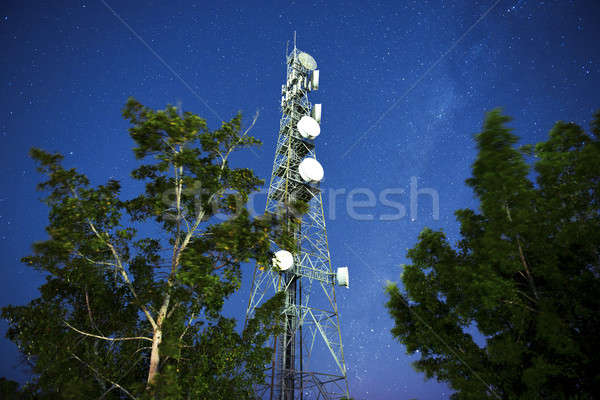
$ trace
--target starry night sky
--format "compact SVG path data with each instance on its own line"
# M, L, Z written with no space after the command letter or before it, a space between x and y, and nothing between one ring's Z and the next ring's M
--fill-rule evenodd
M385 189L402 189L406 192L389 197L406 208L406 217L386 222L380 216L394 213L394 209L381 203L355 211L372 219L359 220L346 210L347 195L325 198L329 243L334 266L350 266L350 289L337 290L351 394L358 399L447 398L452 391L445 385L426 380L409 365L418 355L409 356L389 332L393 324L384 307L386 299L383 289L386 280L398 281L407 248L412 247L424 226L444 229L453 243L458 240L454 209L477 206L472 193L464 184L475 156L473 135L480 130L485 112L500 105L514 120L511 125L526 144L542 141L556 120L575 121L587 129L593 112L600 107L597 92L600 85L600 3L596 1L568 1L498 0L330 2L309 1L273 2L227 1L211 2L102 0L98 1L3 1L0 7L0 45L2 49L0 105L0 266L1 270L0 305L22 304L36 297L43 277L17 261L29 253L31 242L44 239L47 211L34 187L40 179L26 153L33 146L64 153L66 166L75 166L97 184L114 177L124 183L126 196L137 190L127 175L135 165L126 123L119 114L129 95L156 109L181 101L184 109L204 116L213 129L242 109L248 123L257 109L261 115L252 133L265 143L256 153L240 153L234 163L251 167L265 180L270 175L280 116L278 95L285 76L284 53L295 29L299 48L316 58L321 74L321 89L311 95L311 101L323 104L322 134L316 141L317 155L325 170L324 191L364 188L378 196ZM15 346L4 338L0 342L0 376L26 381ZM435 218L431 197L420 195L416 214L411 219L409 191L411 177L415 177L419 188L433 188L439 195L439 218ZM252 265L246 265L243 289L227 303L226 314L243 318L249 292ZM264 206L264 194L255 199L258 213ZM0 322L0 335L5 335L6 322Z

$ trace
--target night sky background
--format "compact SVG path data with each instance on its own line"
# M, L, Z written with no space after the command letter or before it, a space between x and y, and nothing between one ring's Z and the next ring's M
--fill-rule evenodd
M373 216L372 220L358 220L347 213L345 196L325 200L330 250L334 266L350 266L350 289L337 290L351 394L358 399L447 398L452 392L446 385L426 380L410 366L419 354L409 356L390 333L393 323L385 308L385 281L398 281L406 253L424 227L443 228L453 243L459 239L454 209L478 206L470 189L464 184L476 155L472 136L480 130L485 112L499 106L515 120L510 124L525 144L543 141L556 120L574 121L588 128L593 112L600 107L600 2L511 0L327 2L313 1L263 2L106 1L3 1L0 7L0 45L2 50L0 105L0 305L25 303L36 297L43 277L18 261L29 252L32 241L44 240L47 211L34 187L41 180L26 152L33 146L64 153L66 166L75 166L97 185L111 178L122 180L126 196L135 192L128 174L136 164L121 109L129 95L156 109L181 101L183 108L205 117L212 129L242 109L248 124L257 109L261 115L252 133L265 143L257 151L238 153L234 163L251 167L265 180L270 176L280 117L280 88L285 76L284 53L296 30L298 47L314 56L321 72L321 88L310 95L312 101L323 104L322 134L316 141L317 155L325 170L324 190L367 188L377 195L384 189L404 188L405 194L393 198L405 207L408 215L396 221L382 221L380 217L395 211L377 200L377 206L356 211ZM6 339L0 339L0 375L23 383L27 378L14 345ZM434 218L431 197L420 195L416 217L410 218L409 183L416 176L419 187L436 189L440 200L439 219ZM244 267L244 288L227 303L226 314L242 319L248 299L252 265ZM263 210L265 195L256 197L256 211ZM5 335L7 324L1 321L0 334Z

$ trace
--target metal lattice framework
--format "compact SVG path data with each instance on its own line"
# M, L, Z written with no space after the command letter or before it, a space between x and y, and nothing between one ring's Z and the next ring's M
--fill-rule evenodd
M278 213L294 202L300 200L308 204L308 211L300 217L294 232L298 248L294 249L294 264L291 269L284 271L256 266L246 317L252 317L255 309L279 291L286 291L285 307L282 311L283 334L273 339L274 350L272 363L267 370L267 381L256 389L259 398L272 400L313 399L340 399L349 398L349 393L335 292L336 273L332 270L321 191L317 183L305 183L298 171L301 161L308 157L316 158L314 141L302 137L297 128L298 121L304 116L310 116L314 106L309 102L308 93L316 88L314 71L301 62L299 56L303 53L297 49L294 42L294 49L286 56L287 74L286 84L282 86L282 114L273 167L267 198L266 213Z

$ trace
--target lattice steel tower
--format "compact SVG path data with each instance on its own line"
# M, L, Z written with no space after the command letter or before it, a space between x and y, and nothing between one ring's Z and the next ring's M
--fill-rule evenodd
M342 267L333 272L329 251L322 198L319 183L323 177L323 169L316 159L315 140L320 133L321 105L309 103L308 93L317 90L319 85L319 74L315 60L308 54L297 50L294 37L294 49L286 55L287 77L282 89L281 108L282 114L273 167L267 198L266 213L277 213L289 209L289 205L300 201L308 206L308 211L300 217L288 213L284 214L293 230L297 245L296 249L282 249L273 243L275 254L272 266L256 266L246 317L251 317L256 307L279 291L285 291L285 305L282 311L283 334L273 339L274 352L272 362L267 371L267 381L256 389L260 399L275 400L341 399L349 397L349 393L335 292L335 284L348 287L348 268Z

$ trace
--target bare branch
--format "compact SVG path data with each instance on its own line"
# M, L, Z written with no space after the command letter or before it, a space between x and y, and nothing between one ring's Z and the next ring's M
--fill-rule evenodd
M121 257L111 242L106 239L99 233L94 224L89 218L86 218L88 225L96 237L106 244L110 250L116 263L115 267L119 271L130 291L136 300L139 307L143 311L151 325L154 327L157 325L154 319L143 303L139 299L131 281L121 261ZM72 188L70 188L73 195L78 201L79 199L77 192Z
M152 339L147 337L132 337L112 338L108 338L110 337L96 335L79 330L68 323L67 321L63 320L66 326L78 333L87 336L105 340L110 341L118 341L141 340L147 340L151 342L152 342Z
M98 399L99 400L101 400L105 398L107 394L109 394L112 390L117 388L116 386L112 385L109 389L104 392Z
M133 353L132 357L133 356L139 352L144 350L148 350L152 348L151 346L144 346L139 348Z
M194 312L193 311L186 326L179 338L179 342L181 342L181 341L187 332L192 323L196 316L196 313Z
M170 144L169 144L167 140L163 137L162 139L163 143L164 143L174 152L176 152L175 148Z
M249 127L246 130L241 136L240 138L242 138L247 135L254 126L259 116L259 111L257 110L253 118L253 120Z
M86 304L88 312L88 316L91 324L100 334L100 335L104 336L104 335L100 330L94 321L89 301L89 297L87 288L86 286L85 292L85 296Z
M90 262L90 263L102 265L106 265L114 267L118 267L118 265L117 264L103 261L99 261L89 258L79 251L75 250L73 253L78 256Z
M183 303L179 302L175 304L168 313L166 317L166 319L169 319L174 312L174 311Z
M536 286L532 275L529 268L528 269L528 264L525 258L521 243L520 236L517 232L516 237L519 253L520 260L526 272L527 276L527 280L534 295L536 299L536 303L539 298ZM511 225L513 221L511 216L510 209L507 203L505 203L505 207L508 219Z
M76 359L87 367L96 374L96 376L103 380L107 381L115 387L119 389L133 400L138 400L132 394L123 387L117 383L105 377L101 374L94 368L90 365L84 361L75 354L71 352L71 355Z
M121 262L120 256L113 245L109 241L105 239L99 234L91 220L88 219L88 223L90 227L97 237L105 243L110 249L117 264L117 268L119 271L130 291L134 297L137 301L138 305L144 313L153 327L157 324L143 303L139 299L131 281Z
M508 304L522 307L530 311L535 312L537 311L534 309L524 304L518 303L512 301L506 300L500 300L504 303Z

